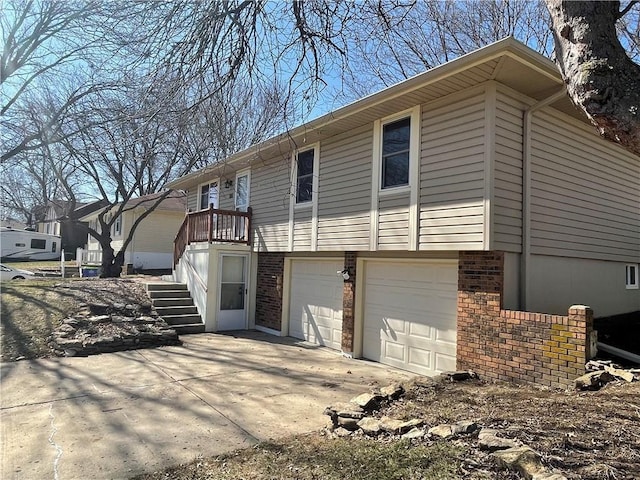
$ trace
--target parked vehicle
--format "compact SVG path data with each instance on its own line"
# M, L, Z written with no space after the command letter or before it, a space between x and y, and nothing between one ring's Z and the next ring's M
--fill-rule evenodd
M0 279L1 281L26 279L35 278L35 274L32 272L27 270L17 269L0 263Z
M12 229L8 227L3 227L0 231L0 239L1 257L2 261L13 260L31 261L42 260L55 260L60 258L61 254L61 236L53 235L33 231Z

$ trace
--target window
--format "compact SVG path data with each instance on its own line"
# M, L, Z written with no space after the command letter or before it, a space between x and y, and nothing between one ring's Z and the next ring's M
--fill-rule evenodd
M200 210L208 209L211 204L215 210L218 208L218 200L219 196L218 191L218 182L216 181L201 186L200 191Z
M18 247L24 247L26 246L25 243L16 243L15 246Z
M625 266L625 285L627 289L639 289L638 268L638 264L629 264Z
M46 249L46 240L42 239L32 239L31 242L31 248L36 249Z
M383 125L382 132L382 143L381 188L383 189L409 185L410 145L411 118L405 118L400 120L394 121Z
M115 219L113 226L113 235L116 236L120 236L122 232L122 218L123 217L119 216Z
M299 151L296 157L296 203L302 203L311 202L313 199L314 149L304 151L300 152Z
M51 252L54 253L56 252L57 243L55 241L53 242L52 243L52 248Z

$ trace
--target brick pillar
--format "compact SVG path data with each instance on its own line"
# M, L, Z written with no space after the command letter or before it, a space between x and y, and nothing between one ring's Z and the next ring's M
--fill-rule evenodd
M281 330L282 306L284 263L284 253L276 253L260 252L258 255L258 266L256 292L256 308L255 319L256 325L279 331Z
M345 252L344 267L349 271L350 277L348 280L344 280L343 289L343 309L342 332L342 351L349 355L353 354L354 334L354 313L355 299L356 277L356 262L357 256L356 252Z
M476 252L459 252L458 281L457 319L457 368L463 370L470 369L478 372L489 373L495 365L495 359L499 357L499 352L495 343L482 341L487 338L495 338L499 333L495 319L500 316L502 304L504 272L504 256L502 252L491 252L480 251Z

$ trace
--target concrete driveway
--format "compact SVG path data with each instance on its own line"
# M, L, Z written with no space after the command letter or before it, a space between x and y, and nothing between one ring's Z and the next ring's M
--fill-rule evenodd
M346 401L373 386L409 379L410 374L367 361L345 359L337 352L305 343L254 332L244 332L233 335L203 334L182 337L183 346L115 353L83 358L60 358L2 364L0 409L2 462L1 479L57 479L61 480L123 478L194 460L199 456L210 456L249 446L263 440L321 429L328 419L322 415L324 407L336 401Z

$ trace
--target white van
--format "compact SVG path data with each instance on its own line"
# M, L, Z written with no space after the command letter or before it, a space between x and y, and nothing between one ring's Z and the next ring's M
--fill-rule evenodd
M9 260L37 261L38 260L56 260L61 258L61 237L59 236L25 230L18 230L3 226L0 230L0 241L1 257L2 261Z

